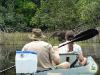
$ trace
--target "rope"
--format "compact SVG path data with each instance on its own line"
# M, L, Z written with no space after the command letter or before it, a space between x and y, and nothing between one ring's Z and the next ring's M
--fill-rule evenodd
M0 70L0 74L11 69L15 67L15 66L15 65L8 68L1 71Z

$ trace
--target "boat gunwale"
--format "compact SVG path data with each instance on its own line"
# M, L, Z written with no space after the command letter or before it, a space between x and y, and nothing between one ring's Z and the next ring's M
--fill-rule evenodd
M76 53L59 53L59 55L79 55Z

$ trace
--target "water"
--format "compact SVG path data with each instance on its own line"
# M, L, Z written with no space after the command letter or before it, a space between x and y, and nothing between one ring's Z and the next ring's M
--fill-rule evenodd
M0 71L10 67L14 65L15 65L15 55L16 51L20 51L22 49L23 45L0 45ZM8 71L1 74L0 75L16 75L15 70L15 68L13 68Z
M96 63L97 63L98 67L98 72L94 75L100 75L100 44L91 44L93 45L88 45L82 46L83 54L85 57L90 56L92 56Z
M16 51L20 51L24 45L0 45L0 71L10 67L14 65L15 65L15 53ZM86 58L88 56L92 56L98 65L99 69L100 67L100 44L95 44L91 45L83 45L81 46L83 51L83 54ZM0 75L16 75L15 70L15 68L13 68L8 71L1 74ZM94 75L100 75L100 68L97 73Z

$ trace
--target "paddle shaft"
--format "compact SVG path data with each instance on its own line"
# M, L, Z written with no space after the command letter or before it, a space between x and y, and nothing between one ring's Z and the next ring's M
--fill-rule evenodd
M15 65L8 68L1 71L0 70L0 74L11 69L15 67L15 66Z
M59 48L66 45L67 44L72 43L70 42L81 41L83 40L79 40L79 39L89 35L90 33L89 33L84 36L80 36L82 37L75 38L72 40L62 45L58 46L58 48ZM85 38L85 40L86 40L86 39Z
M63 46L72 42L79 41L81 41L89 39L97 35L98 34L100 33L95 29L90 29L88 30L83 32L77 35L73 38L74 39L66 43L59 46L57 47L59 48Z
M100 33L95 29L90 29L86 31L79 34L73 38L74 39L62 45L58 46L59 49L61 47L72 42L79 41L81 41L86 40L95 36ZM4 70L0 71L0 74L15 67L15 66L16 65L12 66Z

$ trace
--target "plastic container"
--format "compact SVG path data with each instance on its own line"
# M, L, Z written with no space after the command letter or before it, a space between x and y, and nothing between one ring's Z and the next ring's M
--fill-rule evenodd
M28 51L16 51L15 63L16 67L16 73L27 73L31 74L36 72L37 70L37 53L36 52Z

